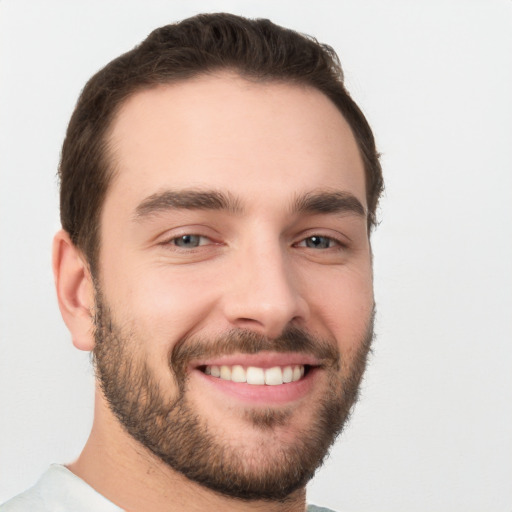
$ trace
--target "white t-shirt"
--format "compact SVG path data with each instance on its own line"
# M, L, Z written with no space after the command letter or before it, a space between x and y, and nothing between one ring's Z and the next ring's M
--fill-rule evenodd
M42 476L36 484L31 488L0 506L0 512L123 512L123 510L105 498L85 482L70 471L64 465L53 464ZM307 512L333 512L328 509L317 507L310 505Z

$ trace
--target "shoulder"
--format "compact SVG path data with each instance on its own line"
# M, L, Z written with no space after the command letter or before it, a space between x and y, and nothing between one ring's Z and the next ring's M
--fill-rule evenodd
M42 512L46 511L47 509L41 507L41 500L37 496L32 493L32 489L31 489L11 499L0 506L0 512L21 512L25 511Z
M45 499L44 495L46 487L44 481L46 479L47 475L50 470L48 470L35 485L24 492L14 497L0 506L0 512L20 512L24 511L45 512L50 509L48 509L45 503Z
M0 512L53 512L57 511L66 512L120 512L120 509L98 493L85 482L68 470L65 466L54 464L46 471L34 486L0 506Z
M313 505L308 505L307 510L307 512L335 512L330 509Z

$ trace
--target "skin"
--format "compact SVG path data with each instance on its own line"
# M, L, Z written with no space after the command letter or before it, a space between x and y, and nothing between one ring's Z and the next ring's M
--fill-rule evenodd
M251 82L230 73L220 73L136 93L124 103L111 129L110 138L115 175L101 215L101 245L98 282L117 324L125 326L141 342L132 348L138 356L144 357L169 401L177 394L176 384L169 373L168 356L174 345L186 337L212 338L238 327L275 338L289 325L298 326L335 344L342 355L341 373L347 370L365 334L373 309L371 254L366 216L353 210L332 212L298 211L292 207L298 198L321 192L349 194L367 209L363 165L351 129L331 101L316 90L289 84ZM279 510L302 511L305 507L305 489L295 492L286 503L241 502L217 494L179 475L128 435L111 412L99 388L96 392L95 417L91 435L79 459L68 467L107 498L126 510L202 510L213 507L225 510ZM248 468L271 463L273 450L284 443L293 444L301 428L315 420L315 406L326 387L325 371L316 371L302 391L287 398L267 385L248 394L224 388L192 367L188 369L188 397L218 439L246 451ZM93 350L94 285L85 258L61 230L54 240L54 269L60 309L76 346L83 350ZM157 193L185 190L218 191L235 200L233 209L162 208L147 214L141 206ZM268 407L289 412L285 423L269 431L256 428L247 421L246 412ZM262 365L282 357L270 351L253 360L232 353L225 361ZM178 247L175 240L186 234L201 235L197 248ZM315 235L328 246L310 246Z

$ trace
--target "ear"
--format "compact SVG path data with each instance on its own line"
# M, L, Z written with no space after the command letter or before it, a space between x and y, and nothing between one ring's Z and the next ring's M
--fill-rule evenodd
M73 344L80 350L91 351L94 347L94 289L92 277L87 263L83 254L72 242L67 231L61 230L54 236L53 247L53 270L58 302L62 317L72 336Z

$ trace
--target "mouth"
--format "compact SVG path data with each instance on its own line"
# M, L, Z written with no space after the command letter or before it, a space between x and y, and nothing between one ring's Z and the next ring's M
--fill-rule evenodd
M283 354L264 352L256 354L234 354L210 360L198 361L190 367L190 376L202 386L203 391L207 392L210 399L216 402L220 397L228 395L231 399L235 399L249 405L262 405L266 406L290 404L307 396L318 383L318 379L322 373L322 364L313 357L303 354ZM222 404L228 403L224 398L220 398Z
M256 366L245 366L238 364L233 365L207 365L197 368L206 375L226 381L238 383L245 383L255 386L275 386L297 382L303 378L309 371L310 365L297 365L275 366L269 368L265 368Z

